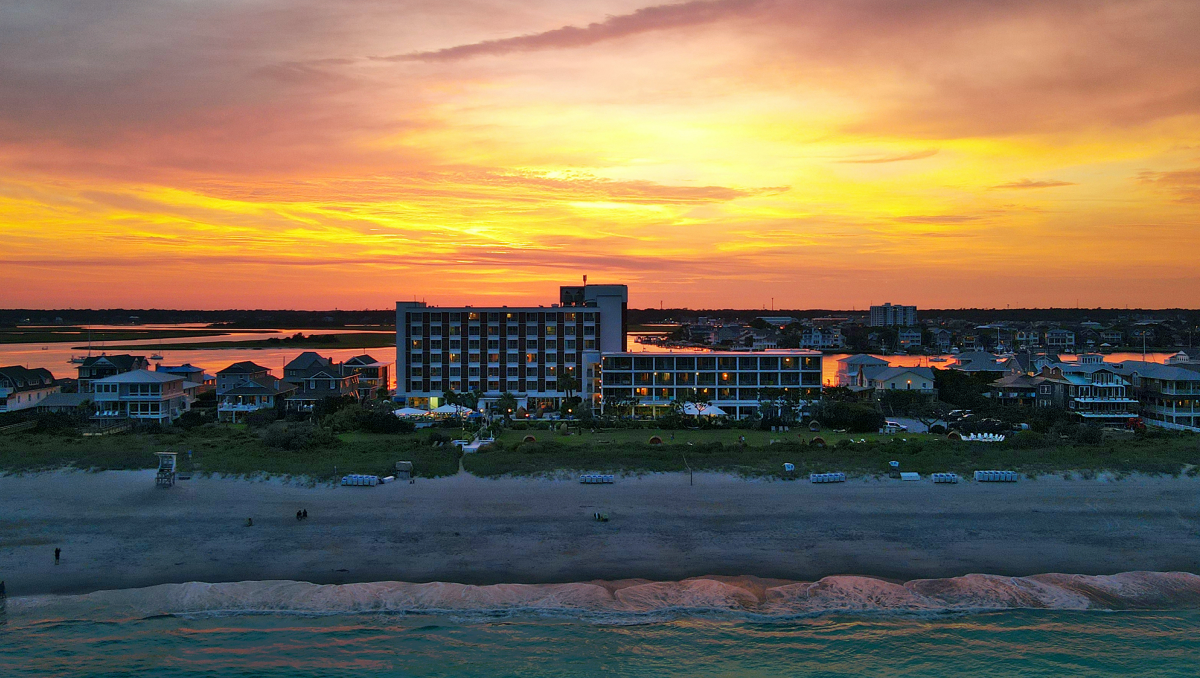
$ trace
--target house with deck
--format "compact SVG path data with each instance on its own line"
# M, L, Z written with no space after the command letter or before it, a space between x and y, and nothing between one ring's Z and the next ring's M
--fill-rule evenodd
M179 375L142 369L138 369L92 380L92 400L94 408L92 419L103 425L128 420L169 424L191 408L197 384L187 381Z

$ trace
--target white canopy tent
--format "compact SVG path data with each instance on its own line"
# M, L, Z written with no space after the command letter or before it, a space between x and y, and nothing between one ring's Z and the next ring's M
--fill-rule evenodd
M682 414L689 416L725 416L726 412L720 408L714 405L698 405L694 403L685 403L682 409Z
M473 413L473 409L458 405L445 404L432 410L432 414L443 415L455 415L464 416Z
M423 410L418 408L404 407L394 411L394 415L400 417L408 417L425 416L429 414L428 410Z

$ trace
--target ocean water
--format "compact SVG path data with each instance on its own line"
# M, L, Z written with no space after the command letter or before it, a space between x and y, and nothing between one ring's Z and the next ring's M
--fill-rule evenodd
M684 676L692 678L711 676L1200 676L1200 607L1190 595L1200 578L1183 573L1128 573L1107 578L1059 575L1019 578L977 576L896 584L860 577L833 577L809 583L741 578L701 578L684 581L479 586L390 582L322 586L298 582L191 583L73 596L10 597L0 608L0 676Z
M426 615L250 615L187 617L171 616L113 622L50 620L0 628L0 676L599 676L917 676L1197 676L1200 665L1200 612L1106 612L1017 610L1000 612L927 616L901 615L832 615L776 622L688 617L637 624L618 624L520 616L498 619Z

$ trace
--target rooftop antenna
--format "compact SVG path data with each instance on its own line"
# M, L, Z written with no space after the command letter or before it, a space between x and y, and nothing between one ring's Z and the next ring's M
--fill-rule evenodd
M582 277L583 281L583 285L586 286L587 284L587 276L585 273Z

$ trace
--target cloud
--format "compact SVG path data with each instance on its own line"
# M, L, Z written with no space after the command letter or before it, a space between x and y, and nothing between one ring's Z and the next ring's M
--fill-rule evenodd
M1020 180L994 185L989 188L994 189L1034 189L1070 186L1077 185L1073 182L1055 180L1033 180L1025 178Z
M914 215L914 216L895 217L894 221L902 223L950 225L977 221L980 217L972 215Z
M1142 182L1163 189L1175 195L1178 202L1189 203L1200 203L1200 167L1182 170L1168 171L1145 171L1140 173L1137 178Z
M591 23L582 27L568 25L556 29L514 37L458 45L441 49L373 58L386 61L454 61L488 55L501 55L510 53L585 47L608 41L655 31L683 28L716 22L731 16L748 14L761 7L772 3L761 0L699 0L685 3L645 7L628 14L610 16L604 21Z
M905 154L857 159L848 159L836 161L840 163L861 164L877 164L899 162L922 159L931 157L940 152L937 148Z

